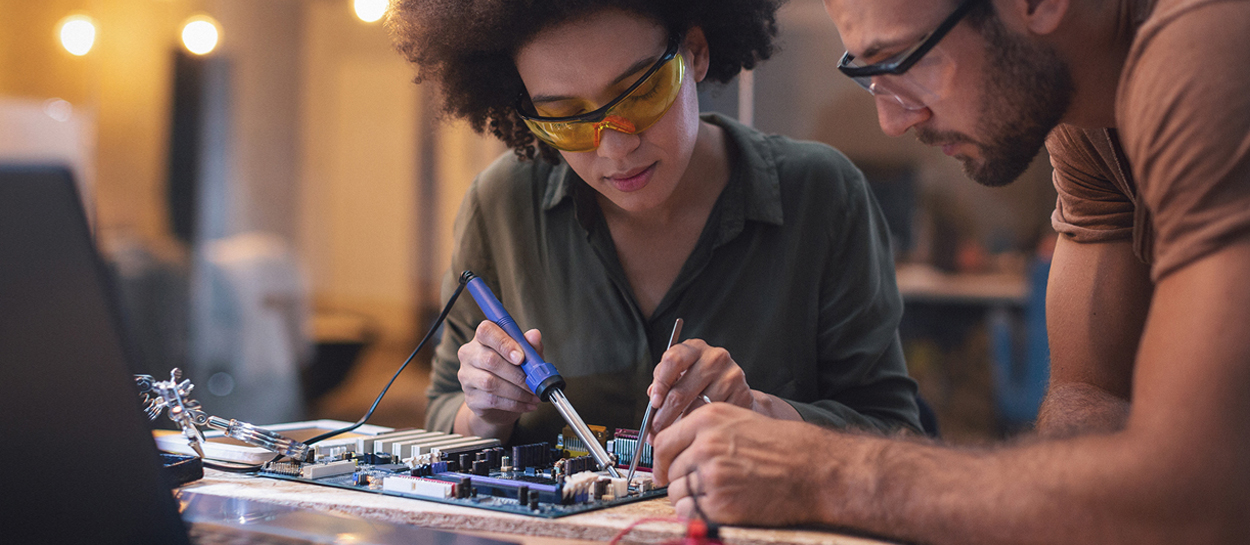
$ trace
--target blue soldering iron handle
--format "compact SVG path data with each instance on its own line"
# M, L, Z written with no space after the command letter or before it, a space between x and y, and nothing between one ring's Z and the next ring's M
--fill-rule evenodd
M564 388L565 382L554 366L544 360L528 342L517 324L483 280L469 271L465 271L461 278L467 282L466 287L488 319L499 326L520 345L525 355L525 361L521 366L526 376L526 385L545 402L553 389Z

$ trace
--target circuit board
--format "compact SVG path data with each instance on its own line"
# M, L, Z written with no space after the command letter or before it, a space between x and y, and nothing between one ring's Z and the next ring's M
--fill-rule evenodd
M546 442L502 448L497 440L420 430L409 430L374 436L343 439L314 445L315 462L268 462L257 475L271 478L546 518L556 518L664 496L667 490L653 487L650 475L650 445L644 445L638 471L632 483L600 471L582 443L566 428L553 447ZM626 469L637 447L637 431L619 429L609 435L602 426L590 426L596 437L616 459L617 467Z

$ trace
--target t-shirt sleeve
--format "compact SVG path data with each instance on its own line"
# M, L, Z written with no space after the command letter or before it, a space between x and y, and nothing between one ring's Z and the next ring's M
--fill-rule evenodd
M1058 195L1055 209L1052 215L1052 225L1055 231L1081 243L1098 242L1131 239L1133 232L1135 206L1131 199L1115 186L1104 162L1093 141L1096 136L1085 130L1067 125L1060 125L1053 130L1046 143L1053 168L1053 183Z
M1250 53L1250 2L1192 2L1157 13L1143 26L1129 57L1117 109L1125 151L1132 163L1141 198L1152 214L1154 236L1152 276L1156 281L1232 243L1250 240L1250 70L1245 69Z

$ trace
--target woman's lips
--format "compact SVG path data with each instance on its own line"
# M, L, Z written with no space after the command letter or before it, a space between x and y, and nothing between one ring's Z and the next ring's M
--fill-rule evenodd
M623 192L631 192L639 190L646 186L654 170L656 164L654 163L646 167L627 172L617 175L606 176L605 179L617 190Z

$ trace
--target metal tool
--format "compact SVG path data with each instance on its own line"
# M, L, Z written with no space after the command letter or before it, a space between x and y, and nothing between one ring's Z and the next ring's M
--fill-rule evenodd
M205 426L223 431L227 436L300 461L312 461L312 451L308 445L269 430L236 420L229 420L206 414L197 401L191 398L190 394L194 387L190 380L181 379L181 370L175 367L171 372L169 381L156 381L151 375L135 375L136 384L145 404L144 410L150 420L154 420L167 410L167 416L179 425L189 445L200 457L205 458L202 446L205 440L197 426Z
M638 462L641 457L643 447L646 443L646 438L651 420L654 407L652 407L648 397L648 404L644 414L642 423L640 427L637 445L629 467L628 474L626 480L627 485L632 482L632 478L636 470ZM666 350L671 348L678 340L684 322L681 318L677 318L669 341Z
M488 319L497 324L521 346L526 358L521 367L526 377L526 385L541 399L552 403L577 436L585 445L600 467L608 471L612 477L619 478L620 474L616 470L614 460L597 440L562 392L565 382L554 366L544 360L528 342L515 322L483 280L469 271L465 271L460 278Z

